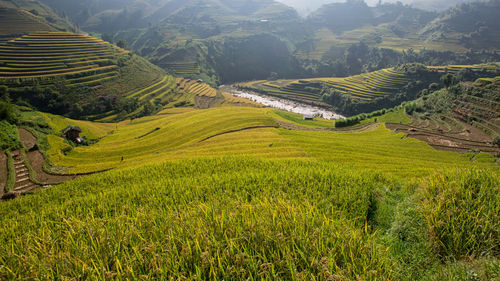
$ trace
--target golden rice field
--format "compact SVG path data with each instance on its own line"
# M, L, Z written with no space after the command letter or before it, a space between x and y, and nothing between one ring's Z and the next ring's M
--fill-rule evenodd
M375 98L390 95L394 93L399 89L407 84L411 80L404 74L390 68L373 72L342 78L320 78L293 80L262 81L256 81L237 84L241 87L262 92L275 96L303 102L321 105L327 105L322 102L320 92L321 88L316 83L324 84L340 92L348 95L355 99L369 101Z
M112 168L131 167L167 160L228 155L246 155L263 156L271 158L309 158L330 160L357 167L384 171L397 175L424 175L435 169L442 169L446 167L489 166L494 167L495 157L486 155L477 163L470 163L471 155L437 151L425 143L411 138L402 138L403 134L395 134L381 126L374 131L345 133L329 132L291 131L278 128L276 120L294 121L290 115L276 115L272 109L246 107L225 106L206 110L185 110L175 109L163 111L160 115L141 118L130 122L126 121L116 124L90 125L91 123L79 123L85 133L94 136L103 136L98 143L91 146L78 147L63 155L59 150L64 142L63 138L53 137L48 140L52 148L49 153L52 164L68 168L69 173L93 172ZM65 119L60 121L50 121L54 124L59 124L56 131L66 125L69 120ZM361 148L358 143L364 144Z
M500 210L500 169L493 156L437 151L425 143L387 130L383 124L371 131L348 132L287 130L277 127L277 120L299 124L300 115L263 108L225 106L204 110L185 108L166 109L155 116L108 124L72 120L58 116L33 112L31 118L43 118L56 132L70 123L82 127L84 136L101 139L91 146L72 147L56 134L46 136L50 147L46 153L53 165L64 166L69 173L114 169L67 182L0 205L0 280L42 279L135 280L187 279L195 280L467 280L468 276L475 276L475 280L498 280L498 222ZM327 127L324 120L312 121L317 128Z
M489 71L497 72L500 70L500 66L497 64L476 64L474 65L458 65L436 66L429 66L427 67L428 69L437 71L442 73L447 72L456 74L457 73L463 70L480 71L484 70Z

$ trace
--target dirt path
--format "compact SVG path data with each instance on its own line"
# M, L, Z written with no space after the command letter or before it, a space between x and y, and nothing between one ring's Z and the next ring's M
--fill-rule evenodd
M36 180L44 184L57 184L65 181L74 179L78 177L74 175L57 175L49 174L44 171L43 167L45 160L41 152L37 151L32 151L27 153L27 157L31 166L35 171L37 176Z
M465 131L459 133L453 132L449 133L437 130L432 130L410 125L388 123L386 124L387 128L395 131L404 133L409 137L415 138L424 141L436 149L440 150L453 151L462 153L472 151L478 151L495 154L500 154L500 149L492 145L490 141L491 137L487 135L483 132L476 128L471 126L467 126Z
M220 103L223 101L223 98L215 97L195 96L194 102L195 100L195 106L200 109L206 109L211 108Z
M367 125L363 125L355 127L350 127L345 129L321 128L307 127L284 121L278 120L277 119L277 124L278 122L280 128L288 129L288 130L311 131L336 132L337 133L354 133L358 132L371 131L377 129L380 125L380 123L371 123Z
M276 126L251 126L253 127L249 127L238 129L228 131L219 133L205 138L199 141L200 143L208 140L215 137L227 134L239 132L249 130L259 129L266 128L276 128Z
M2 175L7 175L7 160L5 154L0 155L0 174L1 178L0 187L0 198L7 199L11 199L16 197L33 191L43 185L55 184L76 178L78 176L53 175L46 173L43 168L45 160L41 152L37 150L27 152L26 157L31 167L36 173L36 179L31 180L30 176L29 169L23 159L23 156L20 149L12 152L14 160L16 179L13 190L7 193L3 194L4 188L3 179L8 177ZM18 130L21 141L28 150L33 149L37 143L36 137L30 132L21 128Z
M20 138L25 147L29 150L33 148L36 145L37 141L36 137L30 132L25 129L21 128L18 129L18 130Z
M1 151L0 154L0 199L3 194L5 190L5 188L7 181L8 176L7 163L7 157L5 153L6 152Z

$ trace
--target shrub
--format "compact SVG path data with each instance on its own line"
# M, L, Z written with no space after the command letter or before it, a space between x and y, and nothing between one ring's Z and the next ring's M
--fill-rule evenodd
M7 121L1 119L0 124L0 150L7 149L13 149L20 148L21 146L16 126L8 123Z
M500 220L500 178L493 172L474 169L450 172L430 177L423 185L419 193L423 197L420 206L420 210L424 217L426 222L429 236L435 252L442 259L454 258L458 259L468 256L487 256L500 254L500 230L497 225Z
M500 136L496 136L493 140L492 144L496 146L500 147Z

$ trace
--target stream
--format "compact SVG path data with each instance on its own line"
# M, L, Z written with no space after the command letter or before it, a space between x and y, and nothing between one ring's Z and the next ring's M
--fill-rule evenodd
M243 91L239 90L232 86L221 86L221 89L235 96L245 98L264 105L294 113L311 115L321 117L325 119L331 120L335 120L340 119L345 117L337 113L318 107L285 99L282 99L252 92L248 91Z

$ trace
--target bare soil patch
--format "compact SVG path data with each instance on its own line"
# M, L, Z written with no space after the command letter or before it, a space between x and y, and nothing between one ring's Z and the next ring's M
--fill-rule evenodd
M222 101L224 100L218 97L212 97L200 96L196 96L195 99L195 104L197 108L202 109L206 109L211 108L217 105Z
M34 147L37 142L37 140L35 136L30 132L25 129L21 128L18 129L20 139L24 145L28 150Z
M37 175L37 179L36 180L42 183L47 184L55 184L74 179L79 176L73 175L57 175L49 174L44 171L43 166L45 162L44 156L38 151L32 151L27 153L27 157L29 161L31 166L35 171Z
M386 127L397 132L405 133L408 137L412 137L426 142L430 145L437 149L442 150L460 152L479 151L494 154L500 154L500 148L497 147L491 144L491 137L479 129L464 123L462 124L466 129L460 132L445 132L442 130L433 130L426 127L423 128L419 126L390 123L386 123Z

